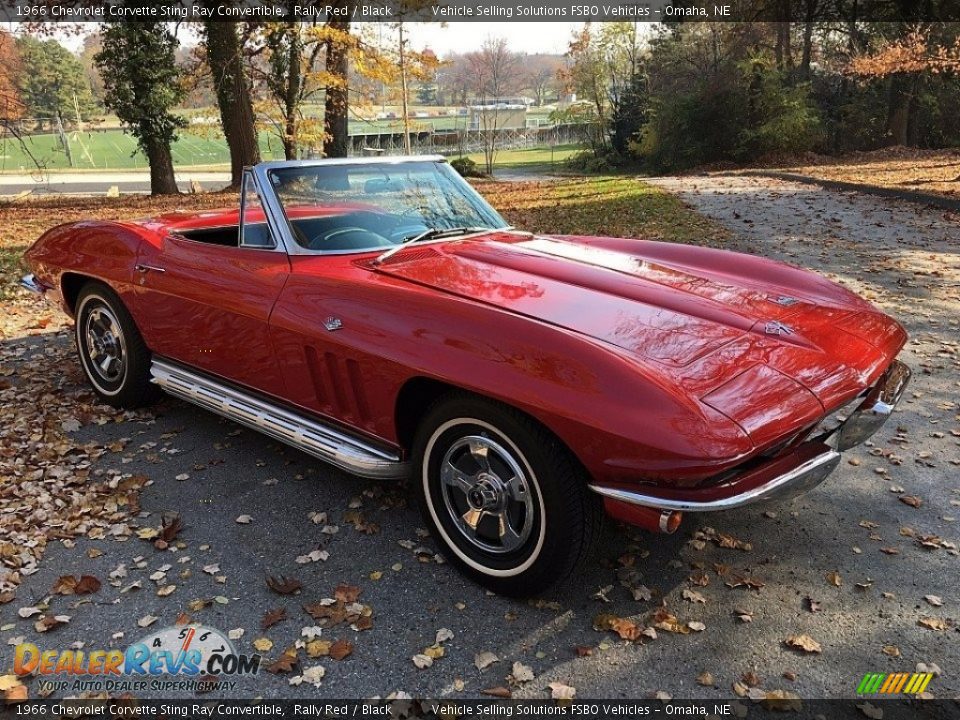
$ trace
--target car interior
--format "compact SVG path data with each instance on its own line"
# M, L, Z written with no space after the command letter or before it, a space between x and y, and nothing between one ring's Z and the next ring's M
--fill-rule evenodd
M293 219L290 224L298 244L310 250L330 252L360 250L391 247L404 238L425 229L426 225L418 218L361 210L352 212ZM230 225L212 228L187 229L176 232L180 236L193 241L236 248L239 244L239 225ZM268 248L275 247L266 223L251 223L245 226L244 247Z

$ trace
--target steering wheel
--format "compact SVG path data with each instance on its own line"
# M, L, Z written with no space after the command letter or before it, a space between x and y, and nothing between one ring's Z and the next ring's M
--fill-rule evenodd
M374 247L389 247L395 244L385 237L375 232L359 226L349 226L329 230L319 234L309 241L308 245L309 249L324 250L362 250Z

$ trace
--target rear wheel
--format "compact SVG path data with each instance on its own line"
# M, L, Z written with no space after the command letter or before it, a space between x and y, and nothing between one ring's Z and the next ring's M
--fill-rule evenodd
M505 405L469 395L453 394L438 401L423 419L414 443L415 476L422 514L449 560L486 587L506 595L534 595L566 577L587 556L600 529L602 514L598 500L588 491L586 473L564 445L547 430L527 416Z
M106 286L98 282L89 282L80 290L76 305L75 338L82 366L88 380L101 400L109 405L120 408L134 408L150 403L159 396L159 390L150 383L150 353L131 316L118 296Z

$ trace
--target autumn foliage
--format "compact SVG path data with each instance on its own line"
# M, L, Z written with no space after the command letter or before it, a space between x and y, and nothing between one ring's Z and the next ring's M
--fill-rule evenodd
M927 31L915 30L902 39L887 43L872 53L861 55L853 59L850 68L853 73L865 77L884 77L895 74L917 74L921 73L944 74L960 72L960 37L956 38L952 45L938 45L931 42Z
M20 61L14 40L8 33L0 31L0 122L5 122L16 119L22 116L24 107L20 99L16 81L20 67Z

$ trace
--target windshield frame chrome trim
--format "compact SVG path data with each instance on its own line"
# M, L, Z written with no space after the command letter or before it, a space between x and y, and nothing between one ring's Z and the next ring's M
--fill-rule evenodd
M269 161L260 163L247 170L252 173L257 191L266 215L268 227L278 241L277 248L281 247L290 256L329 256L362 255L374 252L384 252L383 246L360 249L338 250L312 250L301 246L294 237L281 201L274 191L273 185L270 181L269 172L279 169L320 167L334 165L372 165L414 163L434 163L448 165L446 158L439 155L425 155L421 156L395 156L372 158L367 157L335 158L315 160L280 161ZM471 236L456 236L451 238L441 238L415 244L420 245L429 243L457 241ZM489 206L488 202L465 180L461 177L469 191ZM506 224L501 228L492 228L476 235L480 235L489 232L511 231L511 226ZM494 212L499 216L498 212L491 206ZM244 221L241 215L240 222Z

